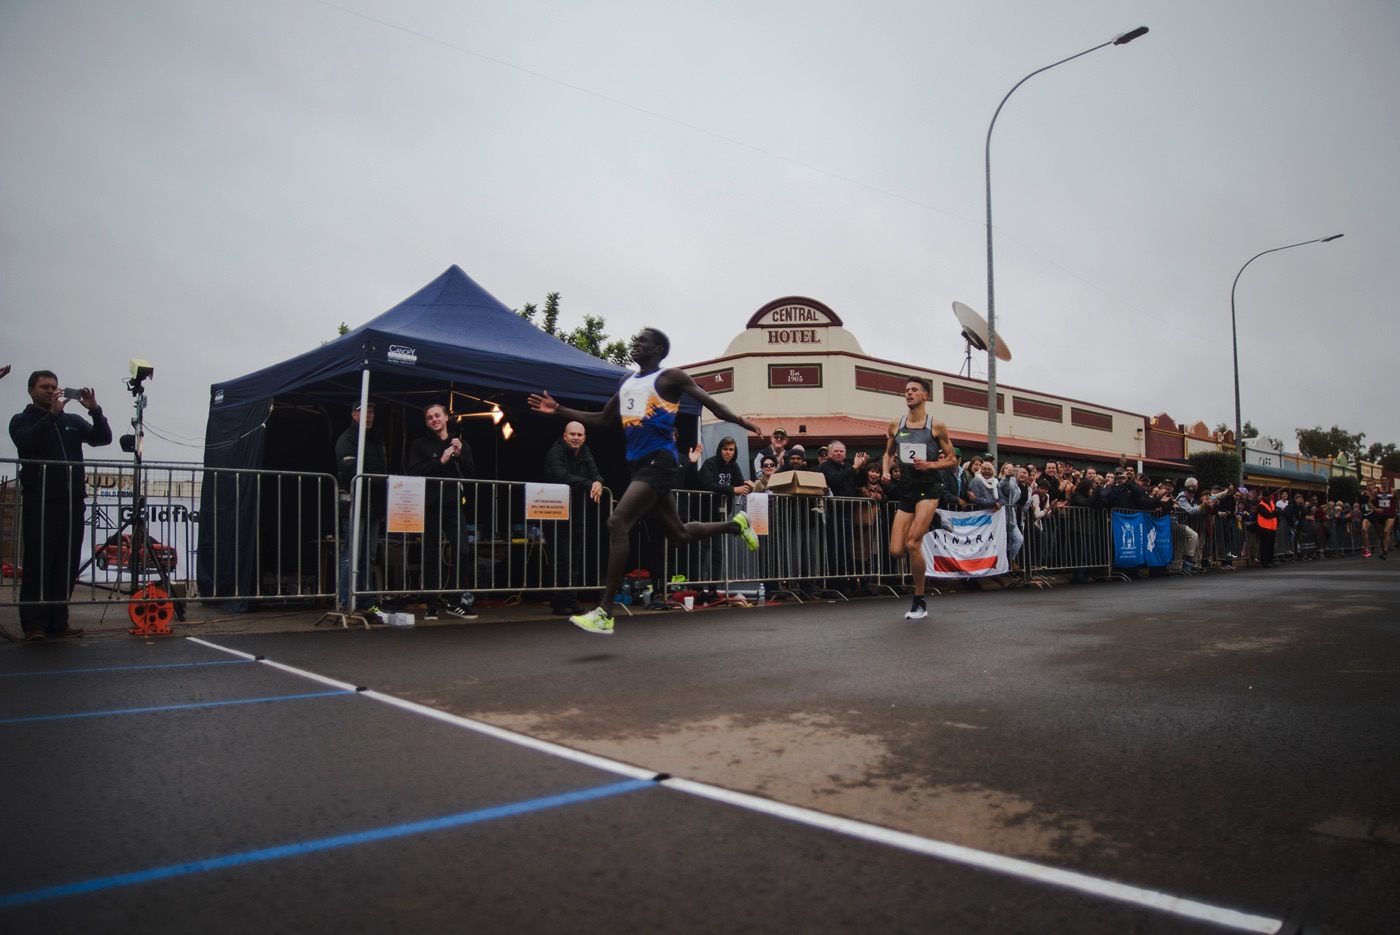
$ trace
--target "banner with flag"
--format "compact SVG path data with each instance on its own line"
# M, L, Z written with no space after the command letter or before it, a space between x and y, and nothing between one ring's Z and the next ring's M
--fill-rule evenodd
M1121 568L1154 567L1165 567L1171 564L1173 557L1171 520L1169 516L1153 517L1141 512L1113 512L1112 517L1112 526L1114 545L1114 565Z
M937 510L938 527L925 535L922 545L927 577L961 578L994 576L1008 572L1006 516L999 511L953 512Z
M1145 516L1144 520L1146 535L1145 546L1146 550L1145 559L1148 567L1167 567L1173 562L1173 547L1171 521L1170 516L1155 517Z

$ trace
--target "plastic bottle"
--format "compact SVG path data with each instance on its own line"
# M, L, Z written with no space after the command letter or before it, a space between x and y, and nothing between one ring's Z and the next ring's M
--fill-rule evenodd
M632 604L632 588L630 580L624 579L618 597L618 601L626 606Z
M758 587L757 598L757 605L760 609L766 606L766 586L764 582L760 582Z
M649 607L653 597L653 587L649 584L640 596L640 602L643 607Z

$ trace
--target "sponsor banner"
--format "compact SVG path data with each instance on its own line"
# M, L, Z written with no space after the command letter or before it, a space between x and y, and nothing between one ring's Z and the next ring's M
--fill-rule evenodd
M938 527L925 535L922 545L927 577L961 578L994 576L1008 572L1006 520L999 511L951 512L938 510Z

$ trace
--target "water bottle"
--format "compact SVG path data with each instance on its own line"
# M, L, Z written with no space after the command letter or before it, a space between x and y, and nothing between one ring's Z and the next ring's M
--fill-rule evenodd
M766 606L766 586L764 582L759 583L757 595L757 605L760 609Z
M630 580L624 579L618 597L618 601L624 605L630 605L632 602L632 588Z
M651 602L653 597L653 587L649 584L642 593L640 597L640 602L643 607L649 608Z

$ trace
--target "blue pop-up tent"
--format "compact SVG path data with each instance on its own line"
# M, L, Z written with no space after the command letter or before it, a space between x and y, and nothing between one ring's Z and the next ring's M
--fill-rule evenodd
M311 351L247 375L212 386L204 462L209 468L287 467L267 445L269 415L277 408L337 407L342 414L359 401L414 400L414 406L446 398L453 391L492 401L514 400L518 411L525 395L545 389L571 405L597 408L613 395L627 371L566 344L520 317L454 265L407 299L363 325ZM225 475L203 486L198 574L202 594L247 594L255 571L249 563L215 562L214 555L232 555L239 542L251 542L260 507L250 485L236 485L232 476ZM231 566L239 567L236 582Z

